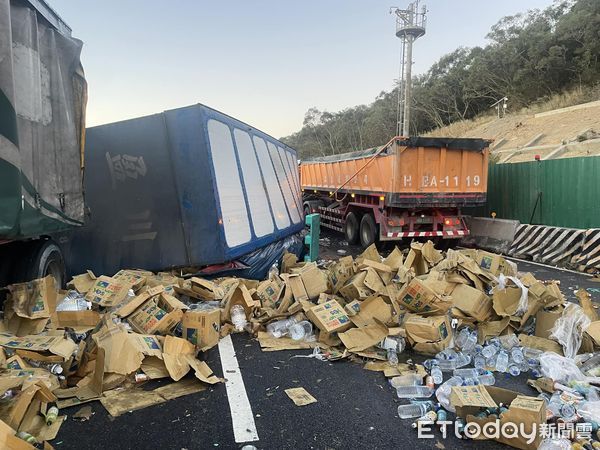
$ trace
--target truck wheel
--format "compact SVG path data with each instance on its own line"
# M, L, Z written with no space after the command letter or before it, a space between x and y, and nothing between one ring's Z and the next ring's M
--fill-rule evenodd
M366 248L375 242L377 238L377 226L374 219L373 215L369 213L363 215L360 224L360 241L363 248Z
M52 275L56 282L56 286L61 289L65 283L66 274L64 260L60 248L51 241L46 241L35 250L32 255L33 256L29 270L28 280L42 278L48 275Z
M355 213L351 212L346 216L344 227L345 239L350 244L356 244L359 239L359 224L358 219Z

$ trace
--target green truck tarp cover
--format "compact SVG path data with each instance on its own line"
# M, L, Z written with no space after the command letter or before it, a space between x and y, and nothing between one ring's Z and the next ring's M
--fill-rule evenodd
M80 62L82 42L55 28L38 13L34 7L24 0L0 0L0 239L16 239L50 233L79 225L83 222L84 206L82 187L82 172L86 86Z

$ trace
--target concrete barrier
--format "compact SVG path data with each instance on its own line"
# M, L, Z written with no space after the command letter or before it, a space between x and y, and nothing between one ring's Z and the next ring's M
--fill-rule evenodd
M466 217L467 225L470 231L470 235L463 238L462 244L468 246L474 246L499 253L507 254L513 241L520 222L516 220L497 219L481 217Z

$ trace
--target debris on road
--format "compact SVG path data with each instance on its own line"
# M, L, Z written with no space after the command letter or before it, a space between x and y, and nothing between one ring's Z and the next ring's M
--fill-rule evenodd
M311 395L302 387L292 388L284 390L288 397L293 401L296 406L303 406L317 402L317 400Z
M594 385L600 372L600 357L594 354L600 345L600 323L588 292L581 290L577 293L581 306L566 302L556 281L539 281L530 273L519 273L515 264L498 255L478 250L449 250L442 254L430 241L412 244L404 253L396 248L384 259L372 245L356 258L347 255L335 261L299 262L293 254L284 254L280 268L273 267L265 281L229 277L210 279L124 269L113 276L77 275L69 284L70 291L58 291L51 277L10 286L0 340L4 368L0 377L3 388L0 418L13 435L25 433L40 442L54 438L63 420L60 409L98 400L114 416L204 390L208 385L222 382L198 356L218 344L219 339L231 333L246 332L256 337L263 351L312 350L308 357L331 361L347 358L364 364L364 369L382 372L403 403L397 408L400 418L413 418L415 427L441 421L454 412L458 422L486 424L493 417L543 426L549 421L600 421L592 406L598 399ZM546 386L546 396L529 397L495 387L495 372L516 376L528 372L535 387ZM299 405L317 401L301 387L285 391ZM530 444L519 438L497 440L521 448L537 448L541 438ZM144 384L169 378L173 383L149 390ZM419 365L404 356L408 351L428 357ZM567 404L576 412L583 407L586 413L566 418Z

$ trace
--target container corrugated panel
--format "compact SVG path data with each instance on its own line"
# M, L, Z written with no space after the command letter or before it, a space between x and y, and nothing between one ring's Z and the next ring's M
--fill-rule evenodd
M73 273L89 267L101 273L112 273L123 267L135 267L158 270L172 267L199 266L227 262L303 229L303 217L295 151L255 128L203 105L194 105L146 117L89 128L87 132L86 171L86 198L92 217L72 243Z
M82 225L84 210L82 178L82 159L86 93L86 83L80 61L82 42L70 36L70 29L41 1L24 1L0 0L0 240L21 239L40 236Z
M600 227L600 157L581 157L507 164L497 164L490 166L488 180L488 198L487 213L496 212L498 218L514 219L526 223L586 229Z

